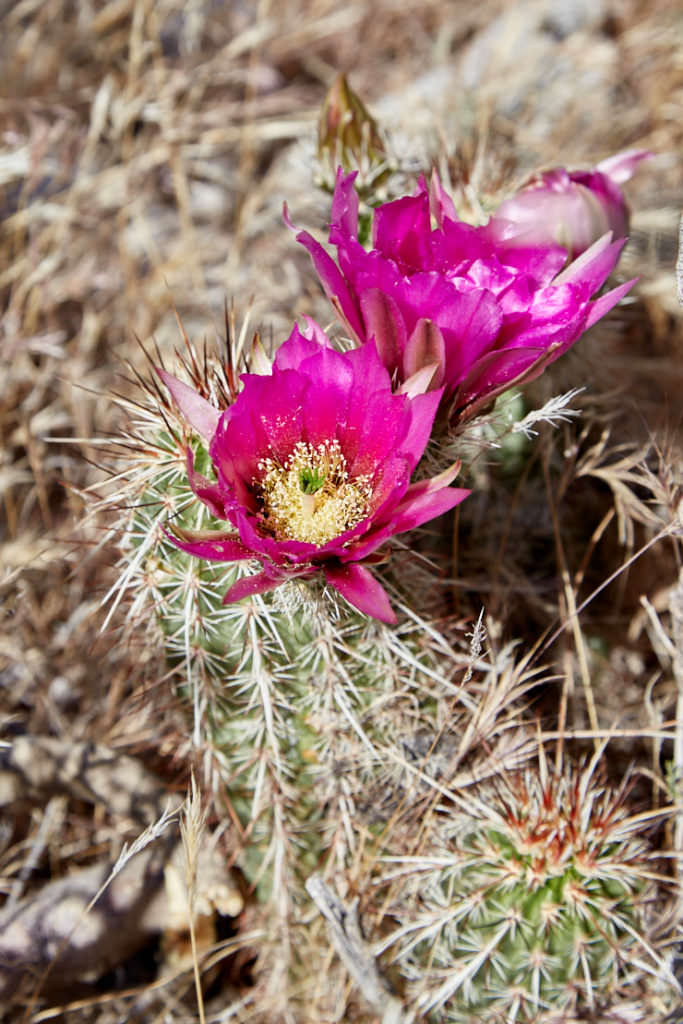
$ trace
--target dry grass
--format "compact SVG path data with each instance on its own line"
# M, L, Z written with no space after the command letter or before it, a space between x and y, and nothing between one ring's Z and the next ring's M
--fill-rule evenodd
M330 319L306 258L282 224L280 210L286 198L294 223L322 228L328 201L311 187L314 115L336 70L345 70L389 131L407 176L435 162L465 202L486 201L539 165L592 163L623 147L644 146L656 153L627 188L634 212L633 235L619 273L641 275L632 297L527 392L529 410L576 386L587 389L572 403L581 417L551 427L489 465L484 453L471 470L478 489L459 511L448 605L463 644L485 603L491 644L519 641L519 654L557 678L539 690L530 713L579 751L610 734L609 773L618 778L633 760L640 770L637 796L658 804L681 775L680 585L683 442L683 327L674 274L681 189L683 78L680 6L671 0L594 5L423 0L232 2L22 0L0 5L2 82L0 97L0 349L3 371L0 387L0 719L6 743L18 736L94 742L134 756L165 792L185 794L193 764L199 781L209 776L183 735L186 723L157 647L146 637L120 645L120 615L101 633L100 599L112 583L116 553L99 523L80 528L84 490L101 479L99 449L88 439L117 433L122 420L109 392L133 394L122 367L145 365L134 336L155 340L167 358L179 342L174 307L192 338L219 333L226 296L265 334L281 341L298 312ZM0 891L8 901L37 894L45 883L115 856L140 830L100 791L90 795L59 777L39 788L15 786L2 765L0 794L7 805L0 828ZM6 1019L33 1021L198 1020L191 959L178 968L154 939L139 954L61 989L34 984ZM252 905L237 923L216 910L216 925L200 953L206 1020L254 1020L262 992L252 964L261 924ZM336 967L328 982L335 996L309 1004L312 1024L333 1004L355 1022L373 1020ZM682 853L680 820L657 835L663 851ZM227 861L232 854L228 827L219 826L217 842ZM313 923L311 941L325 942L321 922Z

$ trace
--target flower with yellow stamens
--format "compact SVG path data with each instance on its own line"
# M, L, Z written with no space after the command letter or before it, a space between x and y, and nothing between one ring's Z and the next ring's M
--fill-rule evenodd
M232 524L229 532L192 533L178 530L171 537L180 549L199 557L221 561L259 559L263 570L236 582L225 595L226 603L269 590L292 577L307 578L322 572L327 583L360 611L387 622L396 621L385 591L367 567L390 537L415 527L454 507L470 492L449 486L458 471L456 466L434 478L411 484L409 480L426 446L441 397L439 390L413 396L392 393L392 381L372 342L344 354L333 349L323 331L310 319L303 334L297 327L277 353L270 375L243 374L241 392L233 404L222 413L163 370L159 372L187 420L207 442L216 480L209 480L195 473L191 449L187 451L190 486L215 516Z

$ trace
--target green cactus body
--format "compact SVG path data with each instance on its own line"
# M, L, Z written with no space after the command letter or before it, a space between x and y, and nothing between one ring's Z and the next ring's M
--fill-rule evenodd
M132 595L133 617L161 631L166 660L178 670L178 691L192 709L195 745L208 745L214 755L230 806L248 836L240 866L263 900L284 884L272 865L287 864L287 885L305 879L323 860L332 845L346 844L354 838L341 832L334 800L351 801L380 757L378 746L385 744L392 725L401 735L401 707L409 705L412 720L422 712L429 722L438 694L450 685L449 646L411 623L391 629L364 617L314 584L292 581L271 593L226 606L221 602L226 589L249 568L197 559L176 548L165 531L175 526L187 530L225 530L225 522L214 519L188 486L184 449L169 432L160 432L148 443L145 472L138 475L134 507L123 527L120 589ZM192 441L197 472L212 474L206 447L195 436Z
M121 551L119 579L110 596L113 607L124 597L130 610L129 623L137 636L143 624L162 646L165 661L175 669L175 687L187 707L192 744L200 752L217 814L234 824L230 834L237 848L237 863L256 898L250 906L261 934L260 961L274 1008L306 1000L323 953L319 932L309 937L310 909L303 883L315 870L342 870L373 861L396 812L416 793L431 800L428 776L438 777L475 751L487 759L500 742L518 764L516 742L509 742L512 709L529 684L523 670L504 669L496 683L498 716L467 691L477 650L454 648L436 625L413 612L438 595L437 577L416 558L395 559L396 576L383 579L403 617L393 628L359 614L319 582L290 581L272 592L224 606L225 590L253 567L197 559L176 548L166 531L226 530L226 522L215 519L188 486L186 459L188 428L169 403L159 409L155 399L134 429L135 441L110 503L120 510L115 532ZM211 478L212 467L204 442L191 434L196 472ZM410 607L400 597L410 591Z
M506 778L499 787L472 801L472 815L440 824L441 847L435 857L407 860L401 870L418 913L407 919L408 895L403 888L398 911L392 911L400 922L393 954L414 993L416 1006L433 1021L467 1024L498 1022L528 1024L569 1019L609 1004L629 988L635 962L662 969L646 937L647 909L655 891L646 842L637 836L638 820L629 817L623 794L604 791L590 780L591 768L580 774L573 771L549 779L529 771Z

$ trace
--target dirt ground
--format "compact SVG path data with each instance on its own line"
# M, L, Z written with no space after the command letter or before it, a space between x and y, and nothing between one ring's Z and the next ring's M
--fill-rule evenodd
M683 439L683 322L674 273L683 196L683 10L675 0L533 0L522 2L273 0L23 0L0 3L0 348L3 370L0 379L0 915L21 906L25 915L0 955L0 1016L11 1022L199 1021L185 903L168 892L177 836L170 825L110 886L79 943L69 940L78 914L65 910L64 942L50 946L40 926L49 908L76 897L67 887L74 871L94 896L122 849L185 797L194 768L215 842L203 861L198 926L206 1020L270 1020L248 997L259 986L259 921L252 894L228 862L227 822L220 822L155 630L124 631L125 601L106 622L105 597L116 576L117 544L106 518L89 514L111 454L102 440L120 437L124 417L112 394L134 395L134 372L148 373L139 341L156 344L170 365L180 341L176 313L194 341L222 336L225 301L272 343L284 340L298 314L332 319L307 257L281 219L284 200L294 224L323 232L330 198L314 185L316 118L328 85L343 70L386 130L406 185L434 165L460 198L492 204L539 166L590 166L621 149L644 147L654 153L625 187L632 211L632 234L617 276L640 278L630 297L529 391L529 408L573 387L583 387L580 418L530 443L524 487L493 476L459 511L457 564L451 608L465 635L485 602L500 644L513 640L527 653L614 574L582 613L580 633L567 628L542 659L567 685L542 691L533 709L549 732L557 728L560 691L570 728L615 731L607 771L618 778L633 761L639 768L636 796L656 808L663 799L683 727L683 598L680 594ZM336 1008L283 1019L375 1021L344 975ZM655 839L673 864L681 836L669 821ZM542 450L566 461L551 481L540 470ZM586 709L584 668L594 682L593 713Z

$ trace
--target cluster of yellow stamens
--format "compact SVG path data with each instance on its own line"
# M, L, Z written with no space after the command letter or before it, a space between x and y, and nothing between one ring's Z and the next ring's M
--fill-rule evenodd
M368 476L360 476L350 481L344 455L337 440L330 440L314 446L306 442L298 442L284 464L268 457L257 464L262 476L255 482L261 494L265 524L278 540L295 540L321 546L361 522L369 513L372 487Z

